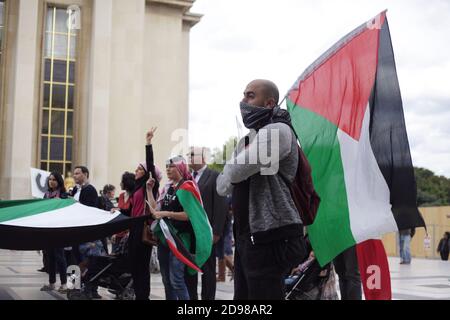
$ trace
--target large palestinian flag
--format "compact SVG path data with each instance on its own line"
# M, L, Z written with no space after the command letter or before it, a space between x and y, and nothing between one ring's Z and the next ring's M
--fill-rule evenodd
M179 234L167 219L156 221L152 231L161 239L163 243L167 245L176 257L186 265L190 274L194 274L197 272L201 272L201 268L211 254L212 246L212 229L202 203L201 196L198 189L194 184L194 182L189 180L183 183L176 192L178 199L185 212L188 216L194 232L195 240L195 247L191 251L192 246L190 234L184 233Z
M0 201L0 248L15 250L38 250L50 248L60 248L100 239L131 227L135 223L141 223L149 217L130 218L117 212L113 213L80 204L73 199L34 199L35 200Z
M425 225L416 205L416 186L405 125L402 103L389 30L385 11L372 20L362 25L339 41L316 61L301 75L288 94L287 105L302 147L311 165L314 185L321 198L319 210L315 222L307 228L316 256L322 266L346 248L389 232Z

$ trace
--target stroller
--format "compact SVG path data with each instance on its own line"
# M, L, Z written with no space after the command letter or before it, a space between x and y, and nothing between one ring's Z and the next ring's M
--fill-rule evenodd
M69 300L89 300L91 289L98 286L108 289L108 291L116 295L116 299L121 300L134 300L135 296L133 288L133 282L129 266L129 262L127 257L128 249L128 237L124 237L116 251L111 255L96 256L90 257L82 276L82 290L69 290L67 296Z
M312 251L312 249L307 237L305 237L310 255L308 259L298 266L296 274L285 277L285 290L286 288L285 300L337 300L338 296L336 291L335 282L334 269L331 262L323 267L320 266Z
M308 265L301 270L299 274L292 275L285 279L286 291L285 300L322 300L323 298L324 292L332 270L332 266L329 264L322 269L316 259L308 261Z

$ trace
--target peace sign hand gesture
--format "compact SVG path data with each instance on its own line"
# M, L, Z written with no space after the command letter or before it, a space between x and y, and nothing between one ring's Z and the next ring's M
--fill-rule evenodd
M147 133L146 135L147 145L151 145L152 144L152 140L157 129L157 127L152 127Z

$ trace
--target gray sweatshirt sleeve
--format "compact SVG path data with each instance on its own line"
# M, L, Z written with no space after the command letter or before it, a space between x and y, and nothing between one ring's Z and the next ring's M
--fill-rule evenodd
M229 177L224 176L223 171L222 173L218 175L216 182L216 187L217 193L221 196L227 196L232 194L233 190L233 186L228 178Z
M292 145L292 133L290 127L283 123L274 123L266 126L260 130L256 136L251 142L248 147L243 149L227 162L222 173L218 179L218 193L220 184L220 191L225 192L229 190L231 184L241 182L260 172L264 175L272 175L278 173L279 162L288 156L291 151Z

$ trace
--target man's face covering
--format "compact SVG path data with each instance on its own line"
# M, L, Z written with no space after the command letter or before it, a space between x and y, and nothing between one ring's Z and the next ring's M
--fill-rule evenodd
M250 105L244 102L240 102L240 109L243 121L245 127L249 129L253 129L257 130L262 127L269 123L270 123L273 113L273 109L269 107L267 108Z
M254 80L248 84L244 92L244 96L240 104L240 110L245 128L257 130L271 122L275 100L272 98L268 98L267 89L267 83L263 80Z

